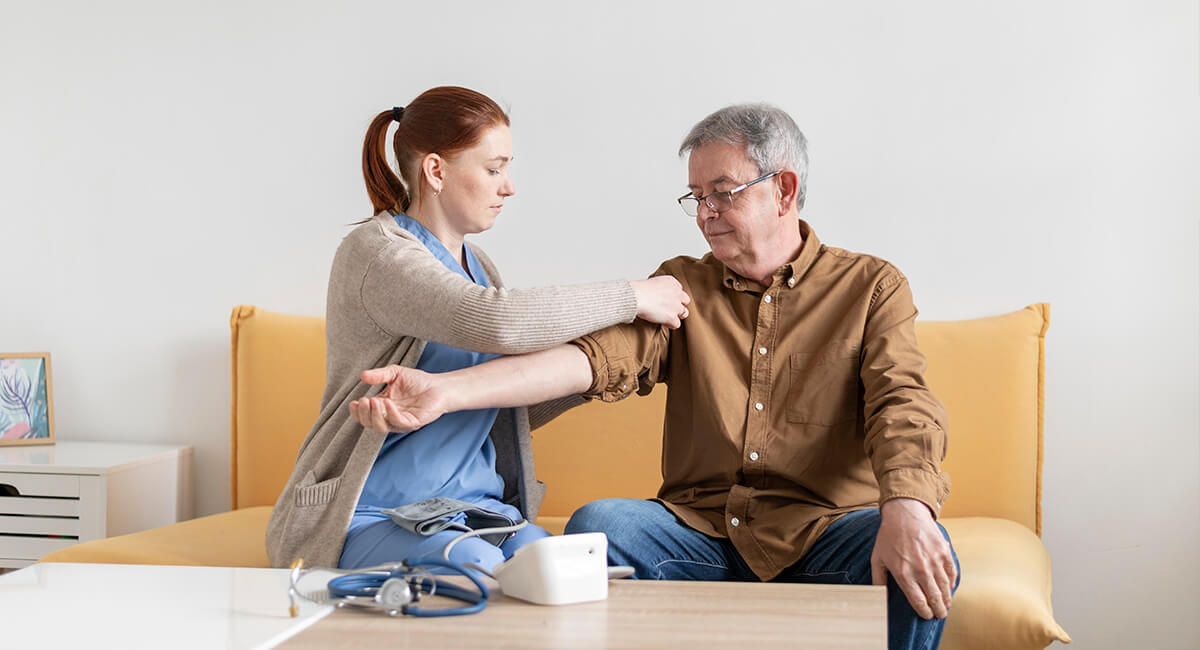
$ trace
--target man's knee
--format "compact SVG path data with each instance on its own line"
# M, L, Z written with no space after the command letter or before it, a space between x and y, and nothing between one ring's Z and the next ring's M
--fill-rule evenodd
M603 532L608 533L615 528L617 523L628 519L629 515L628 499L614 498L609 498L590 502L574 512L565 526L564 532L568 534L594 532Z

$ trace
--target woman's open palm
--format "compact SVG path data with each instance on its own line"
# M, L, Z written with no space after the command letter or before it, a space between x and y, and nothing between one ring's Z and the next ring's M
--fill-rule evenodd
M383 433L391 432L404 433L418 429L436 420L445 413L444 399L430 373L397 365L363 371L361 381L370 385L387 384L379 394L373 397L364 397L350 403L351 416L366 428Z

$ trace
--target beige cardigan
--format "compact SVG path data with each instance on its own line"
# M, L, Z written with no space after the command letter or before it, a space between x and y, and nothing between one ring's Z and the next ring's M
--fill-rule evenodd
M332 265L327 298L327 378L318 419L300 447L295 466L272 512L265 539L272 566L284 567L300 556L311 566L337 566L356 503L386 435L366 430L350 417L348 402L380 391L359 381L362 370L393 364L415 367L428 340L478 352L517 354L543 349L617 323L630 322L636 317L636 298L627 280L568 287L505 290L494 264L478 247L471 246L493 287L484 288L445 268L414 236L398 226L386 211L355 228L340 244ZM501 409L491 432L497 455L497 470L505 482L504 501L517 507L529 521L535 521L545 489L534 474L530 430L570 406L570 398L529 408Z

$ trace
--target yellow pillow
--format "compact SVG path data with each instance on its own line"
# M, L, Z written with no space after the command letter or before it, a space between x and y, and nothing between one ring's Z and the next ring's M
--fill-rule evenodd
M1013 313L964 321L920 322L915 326L920 348L928 360L926 379L949 413L950 437L943 469L951 475L952 489L940 516L946 517L969 516L998 517L1018 522L1040 535L1044 338L1049 322L1049 304L1035 304Z

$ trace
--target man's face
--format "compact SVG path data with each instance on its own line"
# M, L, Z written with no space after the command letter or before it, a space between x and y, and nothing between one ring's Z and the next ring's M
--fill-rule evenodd
M767 250L779 222L779 204L777 200L777 185L774 179L768 179L733 195L732 207L716 213L701 201L696 220L715 257L738 272L745 262L761 257ZM694 196L706 196L713 192L728 191L761 175L756 166L746 154L744 146L717 142L711 142L693 150L689 156L688 171L688 186Z

